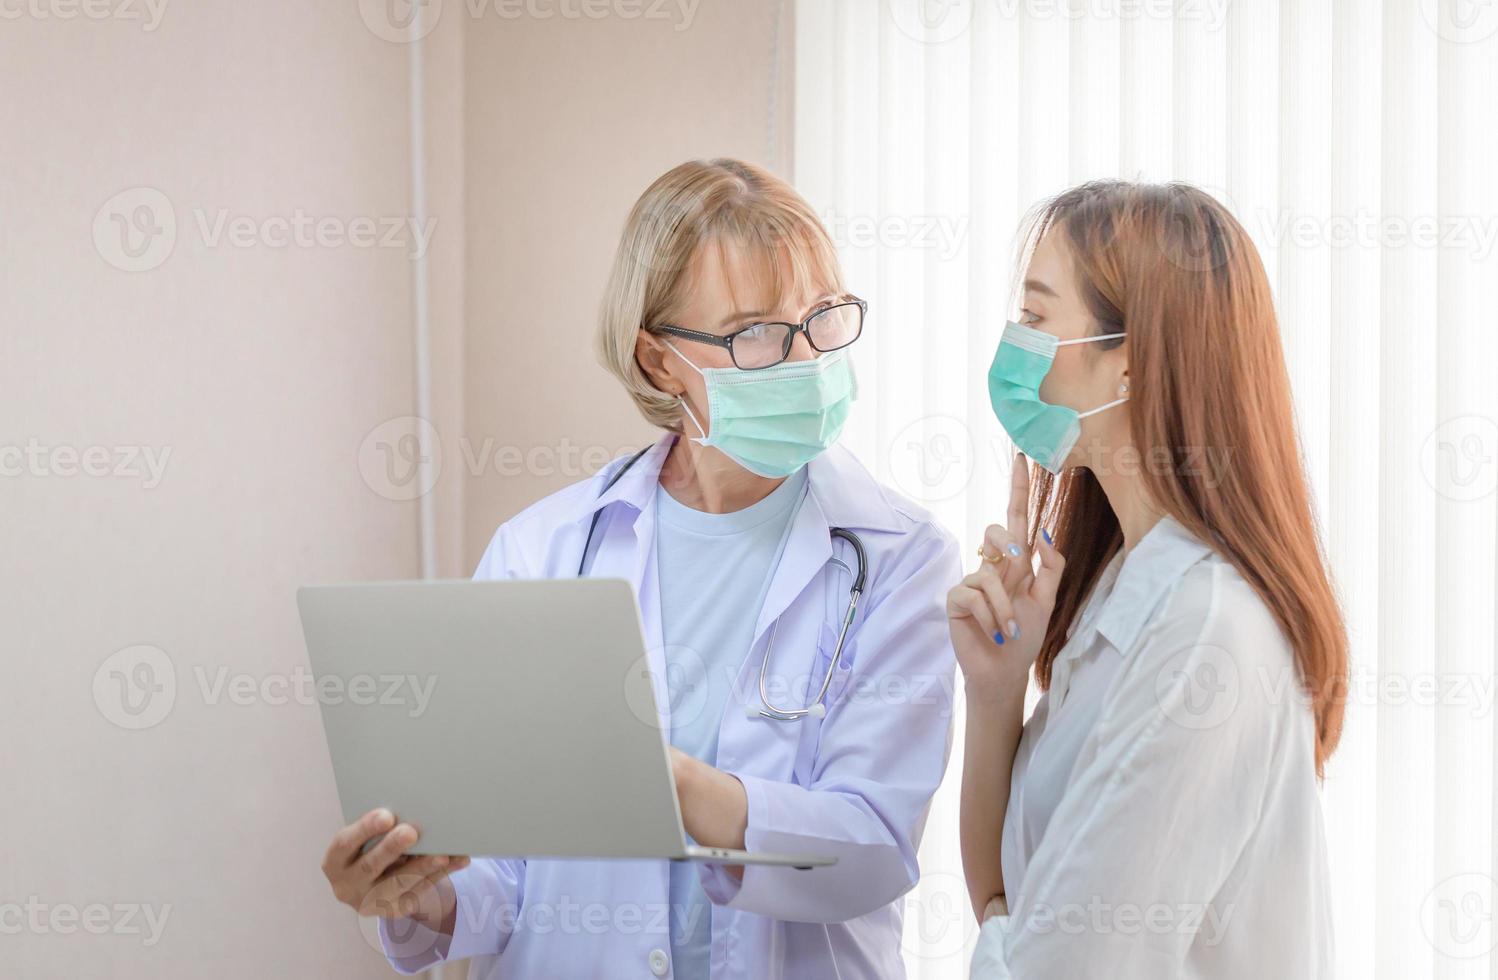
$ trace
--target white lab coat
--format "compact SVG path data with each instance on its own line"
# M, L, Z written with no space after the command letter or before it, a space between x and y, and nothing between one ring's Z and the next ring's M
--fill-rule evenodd
M716 764L742 781L748 800L747 849L834 855L837 865L810 870L748 865L741 884L718 865L698 865L712 908L711 973L713 980L901 978L902 896L919 880L916 853L931 798L942 777L950 749L954 663L944 609L945 593L962 575L954 541L925 511L878 484L850 453L836 446L809 464L808 489L768 588L751 646L722 717ZM670 975L667 861L560 861L478 858L455 877L459 920L447 959L475 957L472 980ZM666 677L654 553L657 474L674 437L664 437L606 492L601 487L623 461L530 507L498 529L477 570L476 579L572 577L594 514L600 512L588 574L630 580L639 598L651 674ZM830 563L834 525L858 533L868 553L868 582L827 699L826 718L788 722L748 718L744 708L759 703L758 676L768 631L778 619L771 676L822 681L847 601L848 577ZM392 965L406 973L440 960L432 933L400 919L380 928ZM852 564L845 542L837 552Z

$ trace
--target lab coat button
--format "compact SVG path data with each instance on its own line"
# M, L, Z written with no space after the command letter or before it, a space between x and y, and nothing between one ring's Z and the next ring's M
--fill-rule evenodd
M670 969L670 964L669 959L665 951L659 948L651 950L649 957L649 963L652 973L658 977L665 977L668 973Z

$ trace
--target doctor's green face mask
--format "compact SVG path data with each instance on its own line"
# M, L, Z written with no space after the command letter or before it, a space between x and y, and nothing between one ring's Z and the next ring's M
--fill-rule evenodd
M1124 332L1060 341L1052 334L1011 321L1007 324L989 370L988 383L991 404L996 416L1018 449L1049 472L1058 473L1080 436L1080 420L1128 401L1125 396L1085 412L1041 401L1039 390L1060 346L1083 344L1124 337Z
M832 445L841 433L857 394L857 381L846 349L833 350L807 361L786 361L764 369L700 368L668 342L671 349L702 375L706 383L710 429L705 431L684 398L679 399L686 415L702 436L694 440L702 445L716 447L749 471L771 479L793 474Z

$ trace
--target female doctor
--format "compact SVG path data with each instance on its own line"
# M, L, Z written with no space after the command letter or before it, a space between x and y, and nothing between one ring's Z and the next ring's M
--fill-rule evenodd
M474 958L474 978L673 977L681 979L902 977L900 897L918 880L916 852L931 797L942 776L948 754L954 662L941 597L960 573L955 544L925 512L881 485L846 451L834 445L857 392L848 348L862 333L866 304L845 292L832 243L807 203L779 178L736 160L684 163L655 181L628 217L605 296L598 338L602 360L664 436L647 450L535 504L499 528L477 569L476 578L596 576L627 577L637 592L686 831L699 845L834 856L836 865L814 869L659 862L405 856L420 832L379 809L337 832L322 865L337 898L380 921L381 939L394 967L407 974L441 961ZM387 831L363 857L364 841Z

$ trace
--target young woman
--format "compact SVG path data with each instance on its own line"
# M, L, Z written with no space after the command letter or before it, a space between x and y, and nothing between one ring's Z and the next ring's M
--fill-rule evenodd
M1345 630L1322 556L1294 428L1290 390L1267 279L1249 236L1222 206L1194 187L1107 181L1073 188L1040 209L1026 239L1021 318L1007 326L988 375L993 409L1019 449L1006 525L987 528L979 569L948 593L949 626L966 685L968 707L961 812L963 861L973 906L982 921L974 978L1327 977L1332 973L1327 868L1316 782L1339 737L1347 670ZM1043 693L1027 723L1021 718L1031 666Z
M381 936L394 967L409 974L439 961L476 958L470 977L512 980L647 976L687 979L902 977L900 898L918 879L916 852L929 801L942 777L949 741L953 660L940 598L960 569L954 542L924 512L881 485L836 442L857 390L847 347L860 337L866 304L845 292L832 243L808 205L784 181L735 160L677 166L646 190L627 220L604 301L598 340L604 363L663 436L648 450L535 504L499 528L476 573L478 578L610 576L630 579L638 595L653 677L673 679L660 696L685 829L701 846L834 856L836 865L813 869L636 861L405 857L419 831L377 810L335 836L323 866L337 898L381 922ZM868 691L874 679L902 679L901 694ZM388 830L382 841L361 857L364 842Z

